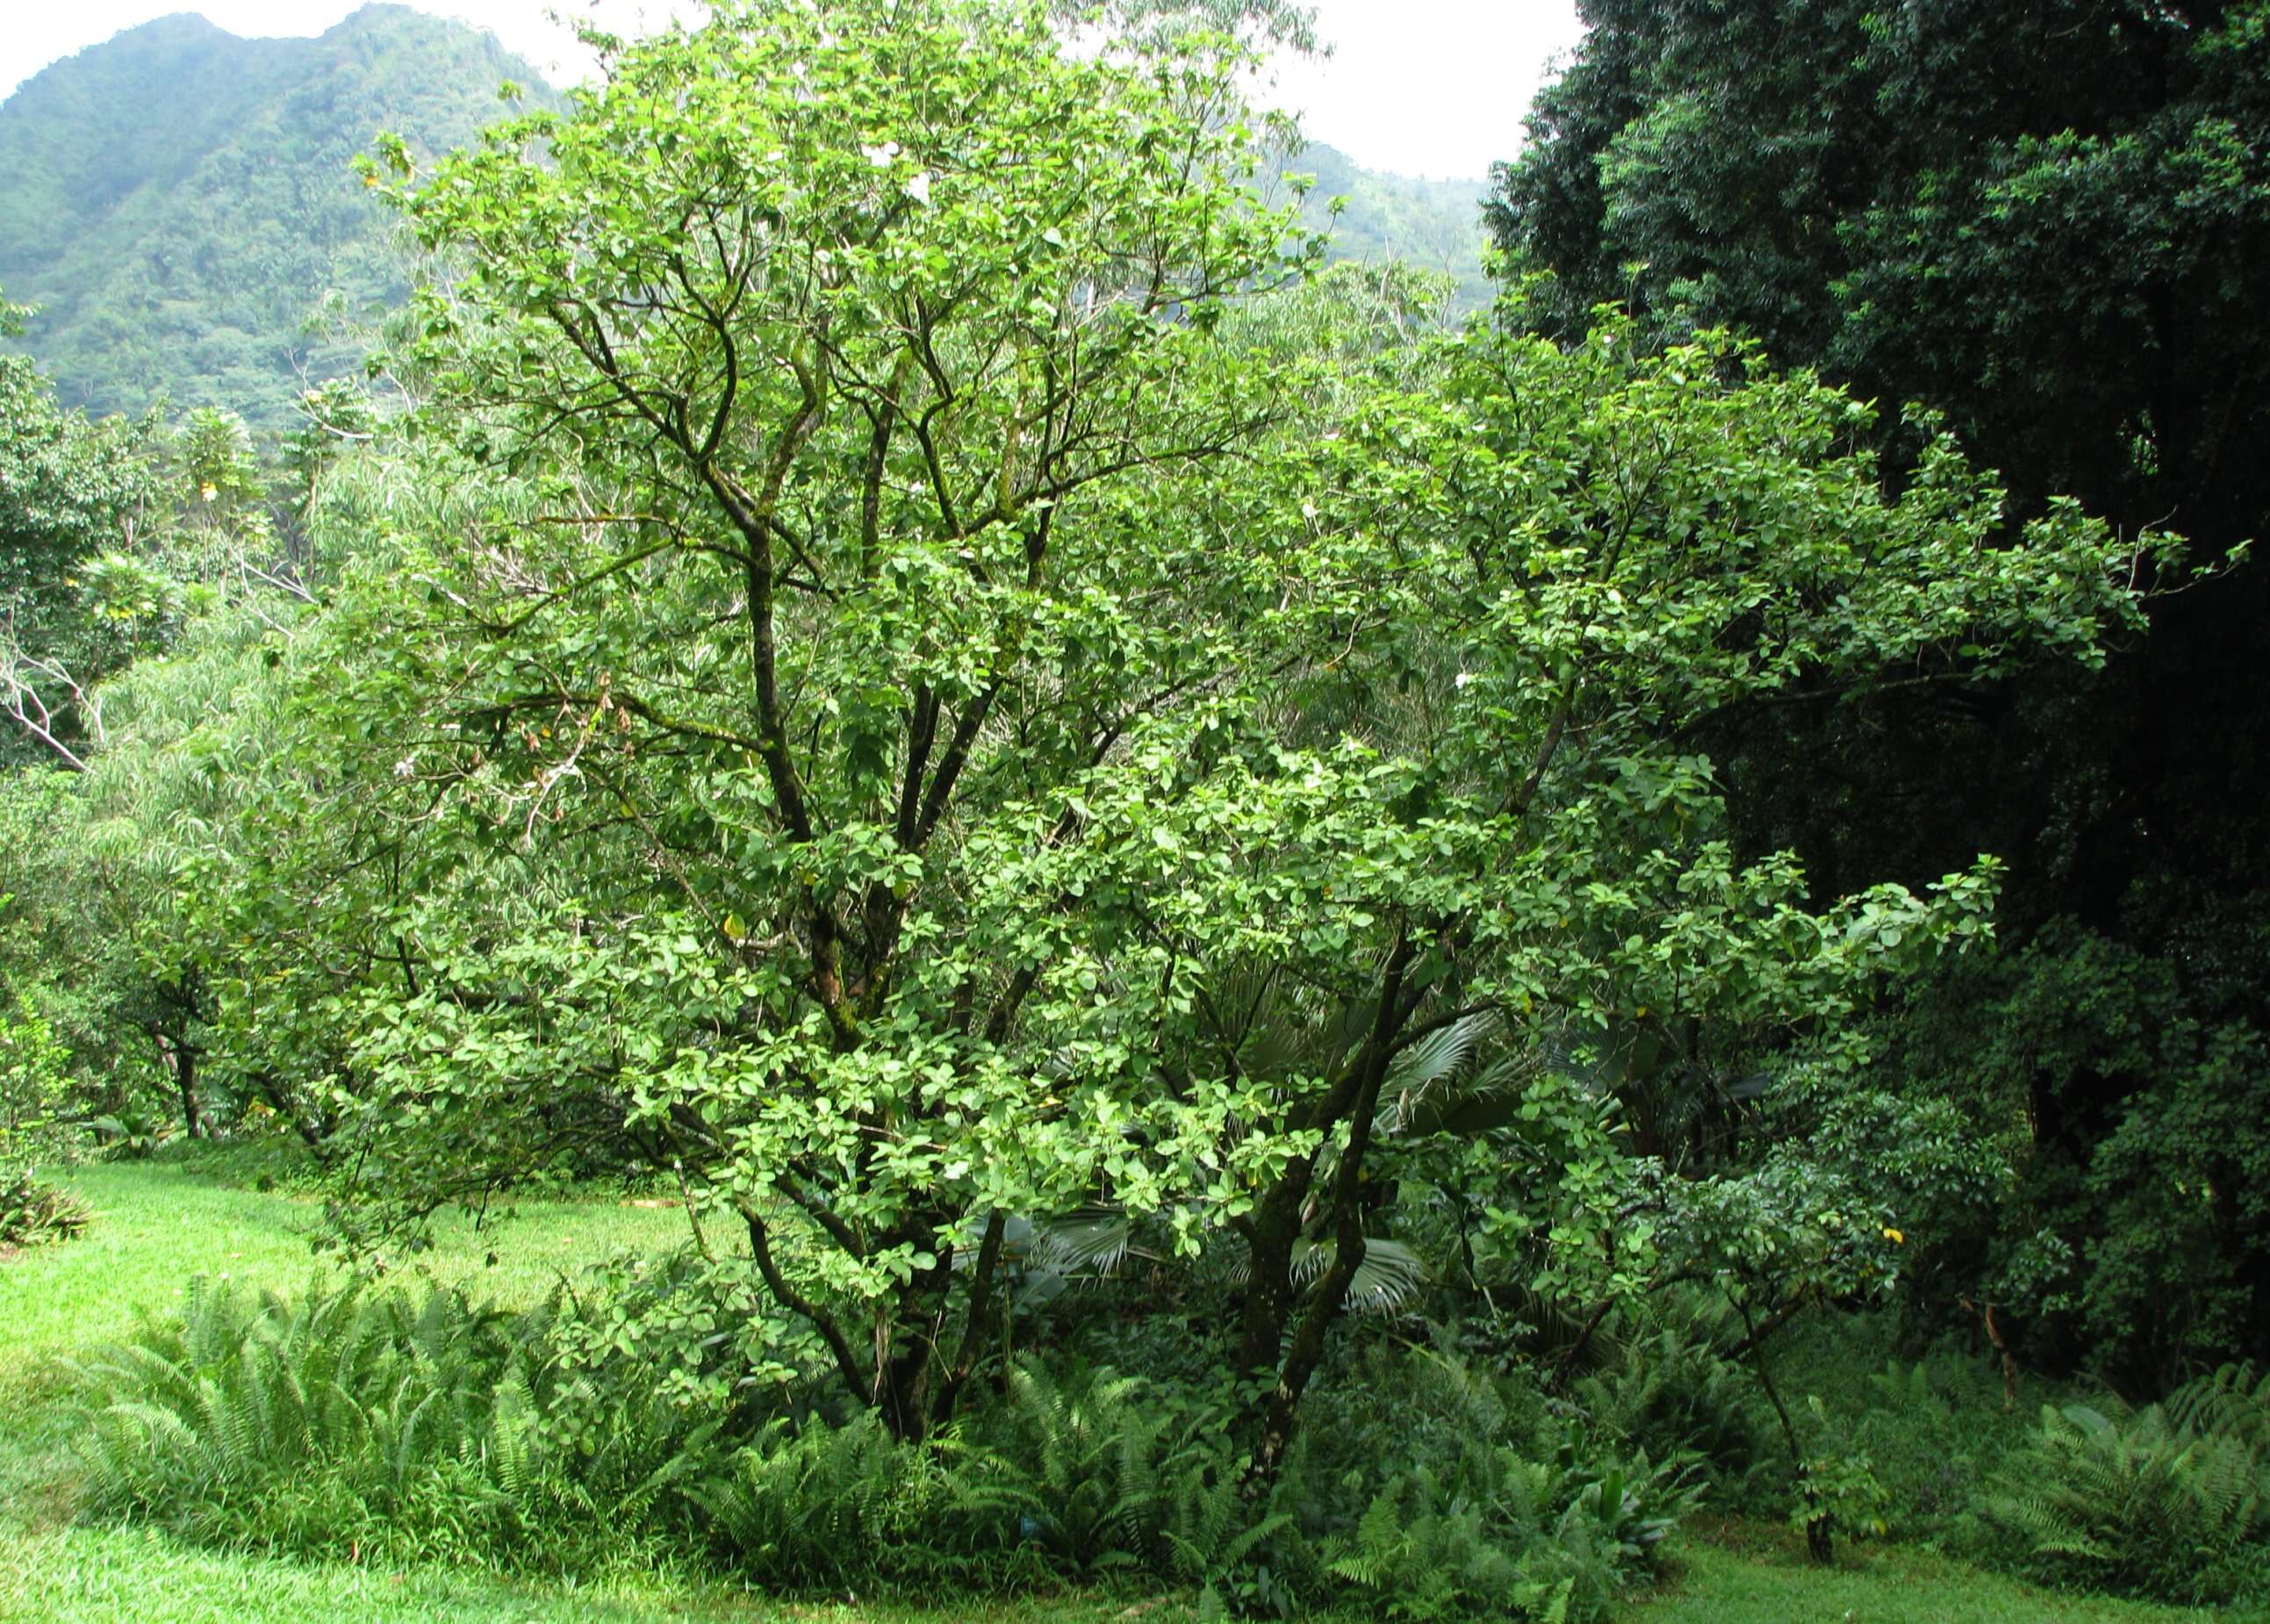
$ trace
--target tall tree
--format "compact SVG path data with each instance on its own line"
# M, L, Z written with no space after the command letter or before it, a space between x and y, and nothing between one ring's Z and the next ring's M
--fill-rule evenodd
M2270 425L2270 11L2258 4L2170 6L2141 0L2066 0L2054 5L1804 4L1771 0L1595 0L1581 57L1539 103L1524 158L1501 170L1492 225L1518 263L1553 273L1542 324L1570 335L1598 301L1625 302L1665 336L1722 322L1757 333L1778 363L1817 367L1868 397L1928 402L2008 487L2019 518L2069 493L2132 535L2173 526L2218 554L2260 533L2270 513L2270 463L2253 453ZM2155 635L2101 678L2036 677L1967 701L1796 711L1716 736L1753 842L1798 841L1822 871L1921 872L1979 844L2013 858L2007 921L2021 941L2061 916L2169 966L2191 1022L2263 1027L2263 962L2253 923L2270 879L2260 855L2265 782L2251 741L2270 720L2258 628L2270 596L2260 570L2247 569L2160 606ZM2119 1228L2071 1184L2161 1096L2153 1067L2120 1061L2109 1048L2072 1070L2016 1068L2040 1187L2081 1260L2062 1285L2070 1300L2118 1295L2088 1260L2120 1250ZM2270 1346L2270 1232L2235 1202L2244 1176L2171 1153L2164 1164L2165 1210L2200 1175L2233 1201L2186 1254L2208 1259L2184 1290L2236 1291L2251 1304L2214 1335ZM2142 1366L2181 1355L2158 1339L2149 1314L2125 1310L2079 1337L2121 1342ZM1791 775L1796 760L1835 769Z
M1732 382L1757 357L1722 344L1651 360L1615 333L1578 353L1485 335L1420 352L1397 343L1396 289L1238 310L1284 270L1285 219L1254 211L1234 52L1187 34L1067 53L1041 12L956 0L734 6L708 29L610 52L610 78L568 118L526 121L405 189L405 206L441 264L419 310L422 481L467 493L379 565L332 621L342 669L307 699L331 813L371 906L329 909L361 939L314 956L356 965L338 1133L361 1174L426 1205L627 1145L683 1168L700 1200L738 1222L755 1271L849 1392L916 1437L949 1410L991 1342L1010 1221L1107 1198L1166 1220L1182 1245L1226 1224L1250 1254L1236 1360L1262 1374L1256 1464L1272 1467L1365 1252L1370 1129L1397 1057L1471 1011L1613 1025L1627 995L1771 1023L1834 1016L1881 968L1975 924L1980 876L1806 912L1790 864L1740 864L1702 834L1710 795L1665 736L1747 694L1953 659L1991 670L2037 644L2081 656L2133 613L2122 546L2069 511L1996 546L1992 488L1938 444L1897 503L1851 441L1868 414L1806 380Z

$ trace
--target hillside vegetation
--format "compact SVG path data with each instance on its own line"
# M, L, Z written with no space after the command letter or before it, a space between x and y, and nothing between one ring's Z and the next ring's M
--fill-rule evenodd
M360 348L304 330L326 300L350 319L368 319L401 301L410 280L386 213L374 204L349 166L382 129L398 131L427 153L451 149L501 113L496 90L508 79L548 96L533 70L483 33L399 5L372 4L315 39L238 39L193 14L162 18L51 66L0 104L0 290L38 308L23 342L56 379L63 401L103 412L140 411L165 395L177 406L224 405L258 425L281 426L307 383L352 367Z
M1282 166L1287 174L1309 176L1314 183L1302 205L1303 222L1332 234L1328 259L1371 265L1398 260L1451 279L1453 312L1463 315L1487 306L1495 290L1482 269L1482 208L1487 189L1480 182L1414 178L1365 169L1343 152L1322 141L1313 141ZM1343 204L1336 216L1331 209L1335 199Z
M536 106L557 100L534 69L482 32L396 4L367 4L318 38L241 39L186 12L145 24L47 69L0 104L0 292L38 308L23 339L68 404L101 413L138 412L167 397L175 407L222 406L265 428L289 425L301 390L360 363L358 330L403 301L412 271L391 224L350 168L382 130L403 134L422 159L450 150L507 112L497 89L510 81ZM1332 146L1315 143L1282 167L1317 179L1302 219L1335 236L1331 257L1376 263L1396 257L1451 278L1458 311L1485 303L1480 182L1422 182L1364 170ZM1337 221L1327 206L1334 197L1347 200Z

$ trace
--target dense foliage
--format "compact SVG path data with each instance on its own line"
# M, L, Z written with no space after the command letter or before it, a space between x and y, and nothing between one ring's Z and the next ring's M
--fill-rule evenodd
M1602 3L1579 59L1537 107L1528 152L1503 173L1492 221L1505 248L1553 277L1533 318L1547 331L1579 331L1594 300L1625 301L1663 338L1724 322L1755 334L1777 363L1816 367L1868 397L1927 401L2028 516L2066 492L2132 536L2171 525L2215 557L2261 533L2270 512L2264 309L2270 294L2270 30L2259 4L2167 7L2116 0L1970 8ZM2261 917L2261 569L2251 567L2156 606L2154 635L2094 676L2044 670L1957 700L1920 690L1865 707L1821 704L1740 720L1714 735L1747 845L1795 844L1822 873L1930 874L1980 843L2010 860L2002 934L2020 954L1923 987L1888 1059L1912 1089L1962 1101L1977 1131L2008 1141L2021 1175L2014 1195L1943 1257L1937 1309L1993 1302L2015 1347L2057 1366L2096 1363L2146 1390L2230 1355L2270 1348L2270 1249L2251 1167L2265 1020Z
M368 4L317 39L238 40L192 14L162 18L46 70L0 103L0 285L40 309L24 339L73 404L137 412L169 397L176 404L226 406L271 429L289 426L299 393L311 382L358 367L354 334L308 330L311 321L367 323L404 298L410 273L385 219L348 168L381 129L397 130L431 152L464 143L498 108L497 86L509 79L549 100L540 79L484 34L398 5Z
M156 1518L192 1537L286 1553L360 1557L444 1554L521 1571L616 1568L657 1554L770 1590L829 1591L884 1584L1005 1590L1049 1577L1141 1576L1196 1587L1203 1609L1293 1616L1335 1603L1351 1616L1594 1618L1647 1565L1660 1535L1692 1501L1688 1469L1606 1441L1576 1457L1568 1427L1458 1364L1422 1352L1404 1356L1400 1390L1349 1402L1342 1442L1307 1452L1265 1499L1243 1494L1213 1403L1103 1368L1015 1362L982 1410L926 1448L894 1440L874 1415L768 1414L762 1404L671 1401L664 1389L626 1406L618 1390L596 1386L582 1345L593 1327L560 1301L514 1315L434 1287L418 1296L356 1286L265 1298L197 1279L181 1313L80 1366L81 1454L98 1506ZM1360 1449L1366 1432L1417 1425L1423 1438L1389 1463Z
M527 1314L328 1278L292 1300L210 1287L80 1371L88 1508L235 1546L598 1573L627 1560L797 1590L1142 1579L1232 1612L1598 1618L1697 1502L1788 1519L1819 1559L1849 1539L1920 1538L2056 1578L2158 1593L2245 1598L2261 1590L2256 1385L2238 1369L2151 1406L2020 1407L2037 1359L2094 1357L2132 1388L2253 1346L2259 1057L2234 916L2198 913L2189 956L2145 927L2177 898L2125 868L2109 913L2069 894L2109 881L2075 775L2154 632L2248 580L2206 508L2207 569L2097 466L1985 467L2011 448L1957 387L1895 412L1822 376L1858 322L1856 219L1737 250L1739 209L1673 274L1554 255L1680 252L1673 182L1754 197L1752 152L1695 137L1734 49L1676 6L1617 7L1546 108L1498 214L1517 274L1486 314L1444 330L1445 279L1405 263L1330 265L1313 199L1276 186L1288 132L1244 106L1251 41L1301 26L1280 8L1117 6L1067 48L1061 7L981 0L735 0L701 26L593 43L604 78L440 158L389 135L360 165L421 258L369 394L334 380L278 438L214 409L90 422L19 360L0 373L13 757L0 791L0 1167L226 1137L234 1165L324 1190L324 1243L374 1274L416 1257L442 1208L622 1187L685 1213L683 1251L605 1263ZM2036 805L1870 793L1895 768L1926 785L2014 737ZM1875 20L1849 72L1966 72L1978 48ZM1773 73L1738 88L1800 124L1811 106Z

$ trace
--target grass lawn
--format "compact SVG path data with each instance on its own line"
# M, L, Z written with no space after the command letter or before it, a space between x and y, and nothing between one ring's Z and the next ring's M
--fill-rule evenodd
M1620 1624L2194 1624L2216 1617L2213 1613L2081 1597L2042 1590L1910 1548L1869 1546L1841 1552L1836 1567L1824 1571L1807 1561L1800 1536L1779 1527L1705 1522L1681 1532L1671 1571L1658 1592L1632 1603Z
M528 1585L432 1568L400 1571L283 1561L182 1546L153 1531L79 1528L32 1534L0 1522L0 1620L33 1624L701 1624L779 1620L783 1624L1106 1624L1138 1612L1146 1624L1180 1624L1191 1615L1178 1605L1131 1608L1124 1598L945 1605L935 1609L892 1605L775 1602L746 1595L656 1583L575 1589Z
M322 1265L309 1246L322 1215L315 1202L218 1185L182 1166L120 1163L82 1167L65 1179L95 1211L94 1221L77 1242L23 1252L0 1269L0 1391L48 1357L124 1333L145 1309L161 1309L179 1297L188 1279L200 1272L293 1290ZM493 1217L481 1226L454 1213L436 1222L436 1249L404 1263L402 1272L469 1282L481 1294L516 1304L538 1299L560 1274L615 1251L654 1249L682 1242L687 1227L677 1209L596 1202L524 1204L510 1217Z
M1087 1596L1008 1604L938 1598L931 1605L785 1603L651 1575L589 1585L530 1585L436 1566L400 1570L286 1561L186 1546L155 1530L77 1525L69 1521L66 1420L57 1400L56 1358L120 1335L145 1311L166 1309L199 1272L293 1290L323 1266L309 1251L320 1210L302 1199L222 1186L182 1165L113 1164L84 1168L70 1178L96 1214L81 1239L0 1261L0 1620L65 1624L642 1624L646 1620L792 1620L796 1624L1175 1624L1191 1616L1182 1603ZM1810 1567L1785 1530L1708 1524L1681 1535L1674 1571L1660 1591L1628 1606L1618 1624L2171 1624L2214 1615L2051 1594L1912 1551L1865 1551L1828 1573ZM440 1226L435 1250L402 1265L510 1302L535 1300L566 1270L617 1251L676 1245L686 1231L675 1209L597 1201L532 1204L478 1227L459 1217Z

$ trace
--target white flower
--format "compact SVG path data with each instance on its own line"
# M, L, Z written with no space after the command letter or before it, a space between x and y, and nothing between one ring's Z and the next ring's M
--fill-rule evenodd
M904 189L906 195L918 204L927 204L931 199L931 176L928 171L918 173L909 181Z
M1475 679L1471 672L1459 671L1454 679L1454 687L1462 690Z
M860 150L872 166L879 168L887 167L901 151L899 145L893 140L879 145L863 145Z
M416 763L414 754L403 756L393 768L394 774L397 777L405 779L413 775L416 770Z

